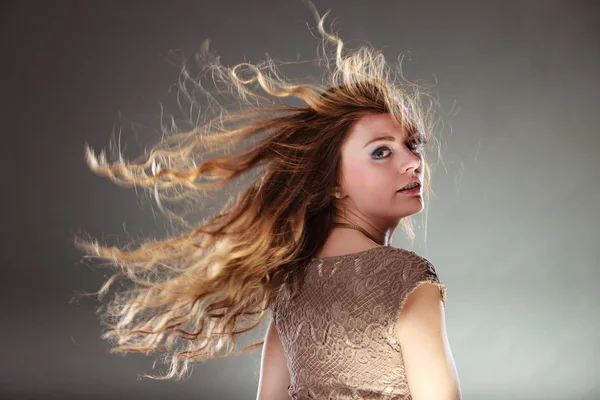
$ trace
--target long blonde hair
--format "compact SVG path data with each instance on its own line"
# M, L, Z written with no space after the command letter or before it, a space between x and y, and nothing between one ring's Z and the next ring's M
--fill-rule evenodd
M136 248L102 246L99 241L76 236L75 245L86 253L86 258L104 259L117 270L94 295L105 296L116 279L126 278L131 284L112 298L99 313L108 330L102 335L112 343L111 352L162 353L171 366L165 376L142 375L152 379L182 379L192 362L227 357L234 351L236 337L259 326L282 284L300 286L304 267L326 241L336 209L331 194L336 184L340 158L340 148L351 126L362 116L369 113L390 113L409 133L408 140L420 145L422 154L434 140L433 100L428 107L422 98L431 98L416 85L405 80L399 69L387 64L382 53L368 46L347 52L340 38L324 29L325 13L322 17L315 11L323 51L318 61L324 71L323 82L293 83L283 76L272 58L256 64L241 63L230 68L223 66L207 45L199 53L205 75L210 75L217 88L235 95L241 108L232 113L222 108L205 122L185 132L166 134L142 160L127 162L119 151L118 161L109 162L103 150L98 158L86 144L86 161L93 172L106 177L119 185L145 189L154 196L161 210L184 227L182 231L165 240L147 240ZM165 202L199 199L252 171L260 171L249 186L238 193L231 193L221 210L198 226L192 226L180 215L165 206ZM181 92L189 95L187 84L200 85L183 66ZM408 217L401 220L407 239L414 239L412 220ZM430 170L424 158L424 186L426 196L430 190ZM243 352L262 346L261 341L242 348ZM301 106L283 103L286 98L303 102Z

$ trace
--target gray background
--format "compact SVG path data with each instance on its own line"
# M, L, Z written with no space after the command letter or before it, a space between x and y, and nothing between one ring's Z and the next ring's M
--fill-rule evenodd
M589 0L465 0L315 1L320 11L333 10L328 21L351 46L368 42L383 50L390 61L403 52L406 78L431 82L446 112L442 134L445 145L442 162L435 166L433 183L437 196L430 201L426 230L421 226L414 246L403 243L398 232L394 246L411 247L431 259L448 288L447 328L465 399L600 399L599 268L599 180L598 134L600 50L600 2ZM188 399L254 399L258 381L260 352L197 366L191 378L182 383L136 380L136 373L152 373L153 357L109 355L94 310L98 304L91 300L69 305L74 290L97 290L105 271L83 265L71 243L71 233L79 228L97 237L120 237L125 226L131 235L144 237L164 231L132 190L121 188L89 172L82 157L85 141L98 150L105 148L112 130L122 126L129 158L140 155L141 145L157 138L129 124L138 121L157 129L161 102L177 113L169 88L176 82L178 70L165 60L172 49L188 55L208 36L226 64L263 59L265 52L280 60L315 58L316 43L305 23L315 26L311 14L301 1L213 1L2 1L0 22L2 58L2 218L1 341L0 397L10 399L99 399L103 398Z

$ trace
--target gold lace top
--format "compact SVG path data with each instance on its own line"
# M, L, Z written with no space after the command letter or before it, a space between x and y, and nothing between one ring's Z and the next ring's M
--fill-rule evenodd
M388 246L381 246L356 253L322 258L314 257L307 266L304 285L293 299L289 288L282 286L272 308L272 317L283 345L291 379L287 392L293 400L316 399L382 399L411 400L405 372L401 348L394 329L395 323L408 294L422 283L429 282L438 285L444 309L446 305L446 287L439 279L433 265L425 258L412 251Z

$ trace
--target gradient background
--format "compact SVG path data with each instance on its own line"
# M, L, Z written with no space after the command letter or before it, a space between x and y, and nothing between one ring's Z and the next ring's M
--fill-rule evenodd
M350 46L371 43L393 60L403 52L405 77L438 84L433 88L445 110L443 162L435 167L433 181L437 196L430 204L426 232L421 226L413 249L431 259L448 288L447 329L465 399L600 399L600 294L599 241L600 170L598 124L600 97L600 2L589 0L434 0L368 1L316 0L320 13L332 9L328 22ZM225 64L263 60L265 52L279 60L315 58L317 42L306 25L314 26L312 15L300 0L148 1L81 1L4 1L0 7L2 90L2 212L1 345L0 398L5 399L255 399L261 351L197 366L190 380L177 383L135 379L138 373L152 373L153 357L109 355L94 312L97 302L68 303L75 290L97 290L106 271L81 264L70 235L79 228L96 237L124 237L124 227L131 235L143 237L164 232L164 221L155 221L147 204L142 208L134 190L118 187L88 170L83 158L85 141L98 151L106 146L112 131L121 127L129 159L139 155L143 145L157 138L131 122L157 129L161 101L169 112L178 114L170 87L177 82L178 69L166 61L172 49L188 56L208 37ZM408 247L397 232L395 246Z

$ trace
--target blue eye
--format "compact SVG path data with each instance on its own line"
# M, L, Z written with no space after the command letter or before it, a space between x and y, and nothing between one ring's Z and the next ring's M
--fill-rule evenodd
M371 154L372 157L377 154L381 152L381 150L385 150L384 149L389 151L389 148L385 147L381 147L377 149L372 153ZM384 158L386 157L375 157L373 158L378 159Z

